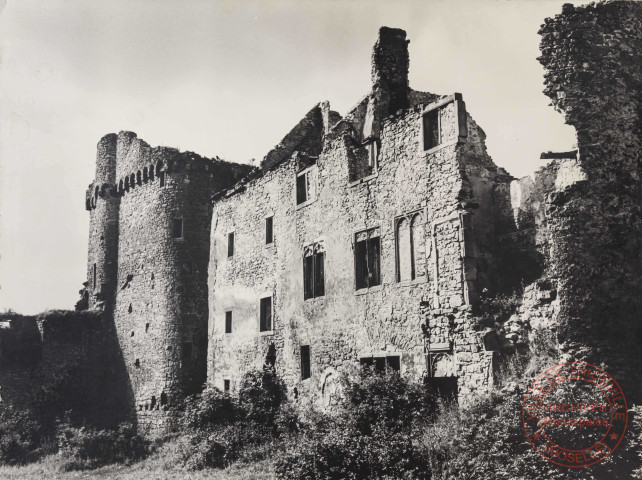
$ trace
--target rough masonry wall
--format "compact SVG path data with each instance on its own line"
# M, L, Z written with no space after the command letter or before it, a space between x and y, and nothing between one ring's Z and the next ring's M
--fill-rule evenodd
M620 1L594 4L583 7L564 6L561 14L547 20L540 30L542 55L539 59L546 69L545 90L556 108L564 113L566 122L576 127L579 153L578 162L586 178L550 192L546 200L547 223L550 234L550 277L557 282L557 294L559 298L558 337L568 358L602 364L622 384L628 399L640 399L640 372L642 329L640 323L642 308L641 286L642 222L641 218L642 196L640 181L641 122L642 58L642 3Z
M362 356L400 355L402 372L418 379L427 374L423 327L436 316L456 319L455 370L467 379L489 373L485 367L476 368L473 363L489 365L489 355L470 331L470 308L464 301L462 246L466 223L460 197L465 182L462 177L463 161L455 142L428 153L424 151L421 135L421 105L384 120L376 176L350 184L350 159L355 157L359 134L353 127L350 113L326 136L324 148L318 160L317 200L296 208L297 156L248 183L243 191L216 200L213 213L210 268L210 317L208 382L221 389L229 379L233 390L244 371L262 366L272 344L276 351L276 368L293 392L323 399L326 404L331 403L338 372L349 370ZM395 218L416 211L421 213L424 244L418 269L422 274L412 281L396 282ZM376 227L381 229L381 286L355 292L354 240L356 231ZM325 296L303 300L303 247L321 241L325 249ZM274 298L274 332L259 333L259 299L269 296ZM301 381L299 346L310 345L312 378ZM265 217L274 217L274 244L265 245ZM235 241L234 256L227 258L227 237L233 230ZM466 384L463 395L489 381L477 378ZM232 333L225 333L225 311L232 311Z

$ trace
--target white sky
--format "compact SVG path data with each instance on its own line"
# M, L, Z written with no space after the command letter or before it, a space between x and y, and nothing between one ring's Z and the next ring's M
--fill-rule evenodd
M343 116L370 87L370 54L380 26L404 28L410 40L410 84L414 89L443 94L462 92L468 110L487 133L487 146L496 163L518 177L529 174L541 165L540 152L571 149L576 137L543 94L543 70L538 62L539 27L545 17L555 15L568 0L479 1L277 1L269 2L180 0L0 0L1 56L0 85L0 309L11 308L22 313L36 313L48 308L72 308L85 278L89 214L84 209L84 191L94 177L96 143L106 133L131 130L152 145L164 145L239 162L262 158L314 104L325 99Z

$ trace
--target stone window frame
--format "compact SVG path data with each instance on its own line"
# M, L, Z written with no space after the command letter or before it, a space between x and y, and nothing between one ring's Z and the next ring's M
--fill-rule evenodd
M265 248L269 248L274 247L275 243L274 220L274 212L269 212L263 217L265 222L264 227L264 235L265 233L264 244ZM269 218L272 218L272 233L271 242L267 243L267 222Z
M361 366L362 360L371 358L374 359L379 358L398 357L399 359L399 373L403 375L404 371L403 352L399 351L390 351L392 352L384 351L377 351L373 352L364 352L359 355L359 362ZM386 365L387 367L387 360Z
M222 391L224 392L228 392L228 393L232 391L232 383L230 379L225 378L224 380L223 378L223 386Z
M317 162L297 172L296 176L294 192L294 199L297 211L298 210L305 207L313 203L318 199L319 189L319 172ZM298 191L297 186L298 182L298 178L302 176L307 175L312 172L314 172L313 179L313 186L314 186L312 198L306 198L306 200L300 203L297 203L298 199ZM306 178L306 186L309 184Z
M325 240L322 238L307 244L303 247L303 261L304 301L313 300L317 298L324 298L326 294L325 284L326 268L326 257ZM306 274L305 259L309 257L313 257L312 286L312 296L308 297L305 296L306 286L305 288L306 278ZM323 260L322 258L323 275L322 279L323 283L322 288L322 293L317 294L316 279L317 268L316 259L318 254L322 254Z
M464 101L461 93L454 93L424 107L420 115L419 124L420 124L419 147L421 155L428 155L446 147L465 142L468 136L467 114ZM457 121L455 125L455 138L450 141L441 143L429 149L425 149L424 138L424 117L435 110L440 109L454 102Z
M224 323L224 332L227 336L227 334L232 334L233 332L233 310L231 309L227 309L225 310ZM229 332L228 329L228 313L229 315Z
M376 151L373 168L373 172L371 174L348 183L348 187L354 187L361 184L366 183L370 183L376 179L379 175L379 161L381 150L381 142L379 138L371 137L362 142L362 146L368 149L368 154L370 158L372 154L370 147L374 146L376 147Z
M382 224L378 223L369 227L354 229L352 233L351 242L352 240L353 262L353 274L354 278L353 282L354 292L355 295L362 295L382 290L384 281L383 280L384 275L383 274L381 258L383 251L383 240L384 230ZM379 284L374 286L357 289L357 259L356 254L357 234L378 229L379 229L380 248L379 255L380 253L379 266Z
M409 223L409 234L411 237L411 258L414 258L414 250L412 242L412 219L416 214L420 214L424 217L422 223L424 227L424 252L428 247L427 243L433 239L427 237L426 228L432 225L428 221L428 214L426 206L411 210L406 213L396 215L393 220L394 245L395 249L395 283L401 286L415 285L428 282L428 267L426 266L423 276L417 276L416 271L416 267L413 267L414 278L407 280L400 280L400 273L399 238L398 223L403 219L407 219Z
M258 304L257 327L260 336L271 335L275 334L275 310L274 291L266 291L260 294L259 293ZM261 301L269 297L271 300L271 330L261 330Z

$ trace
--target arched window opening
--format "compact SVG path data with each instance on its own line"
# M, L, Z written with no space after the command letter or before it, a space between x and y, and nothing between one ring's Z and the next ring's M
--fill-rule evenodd
M137 185L142 185L142 179L141 172L139 169L136 174L136 181Z
M154 165L152 164L149 168L149 177L150 181L153 181L155 178L155 174Z
M406 218L403 218L397 221L397 247L398 269L398 281L407 281L412 279L411 245L411 238L410 234L409 223Z
M144 167L143 172L143 182L146 183L148 182L148 168L146 167Z
M132 173L130 176L130 187L133 189L135 185L136 179L135 174Z
M412 262L413 279L416 278L424 277L426 273L425 264L425 236L423 216L420 212L412 216L411 225Z

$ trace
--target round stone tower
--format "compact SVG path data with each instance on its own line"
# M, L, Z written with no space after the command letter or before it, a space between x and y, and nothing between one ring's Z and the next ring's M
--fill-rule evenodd
M116 282L117 270L118 235L118 214L120 199L116 189L117 138L115 134L110 134L103 137L97 145L96 172L94 182L90 184L86 194L86 208L90 213L90 228L88 246L88 267L87 274L89 298L89 307L94 308L102 304L107 305L112 305Z

